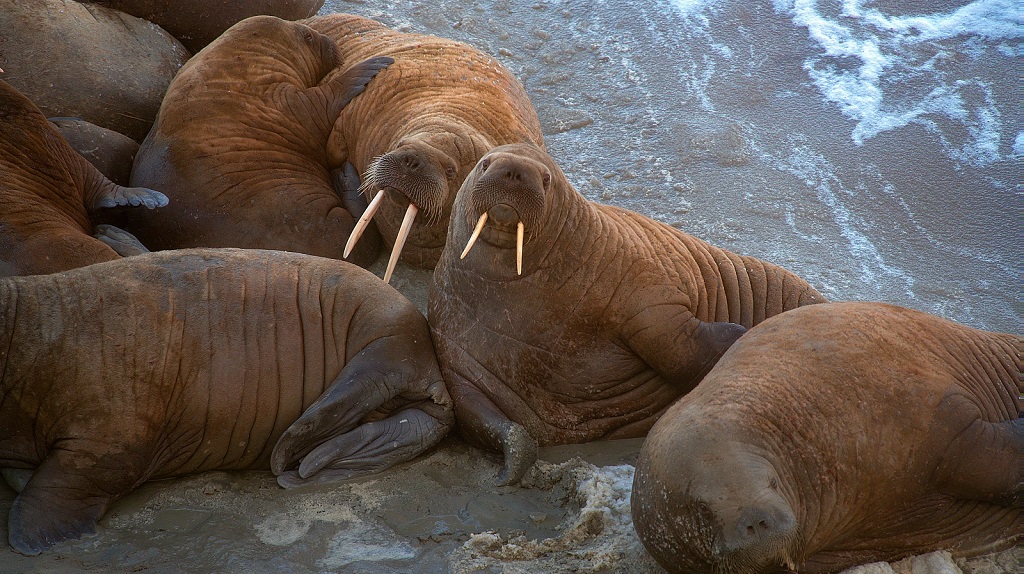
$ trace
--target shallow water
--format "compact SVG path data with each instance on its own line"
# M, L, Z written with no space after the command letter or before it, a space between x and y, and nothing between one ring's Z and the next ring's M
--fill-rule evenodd
M760 257L794 270L833 300L882 300L920 309L980 328L1020 333L1020 159L1024 151L1016 71L1020 66L1021 10L1012 0L844 2L707 0L589 1L328 1L323 11L356 12L398 28L457 38L493 54L523 81L541 115L547 146L577 188L590 199L632 208L734 252ZM640 440L549 448L523 488L492 488L499 460L451 438L427 456L378 476L338 485L284 491L268 473L209 473L183 480L149 483L116 504L94 537L60 546L35 559L0 550L0 572L180 572L659 572L636 538L628 517L629 480ZM400 265L393 283L424 309L429 273ZM1012 557L977 567L974 572L1009 572ZM0 485L0 515L5 516L14 494Z

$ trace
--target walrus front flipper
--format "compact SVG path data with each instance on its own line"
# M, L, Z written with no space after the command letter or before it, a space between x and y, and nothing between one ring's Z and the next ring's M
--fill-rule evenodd
M936 472L942 492L959 499L979 500L1003 506L1019 508L1024 507L1024 417L992 424L982 419L975 420L949 444ZM948 398L943 408L949 403Z
M702 321L693 316L689 310L677 305L650 305L643 309L623 326L623 336L632 350L646 363L668 381L675 383L685 392L693 388L735 341L747 331L742 325L728 322L712 322Z
M138 255L150 252L134 235L115 226L107 224L97 224L93 236L112 248L116 252L123 257Z
M385 56L379 56L362 61L350 67L341 74L336 75L322 86L328 95L328 118L331 126L336 121L342 110L352 99L364 90L366 86L376 75L394 62L393 58Z
M463 381L453 386L452 397L461 434L472 443L487 450L502 452L504 456L504 465L496 480L496 486L507 486L517 484L536 461L538 454L538 444L523 426L510 420L490 399L475 387Z
M308 479L326 467L334 470L317 481L339 480L383 470L394 464L411 458L437 443L448 431L454 420L448 394L437 370L425 378L419 371L423 359L410 352L409 339L400 337L384 337L367 346L348 363L334 382L278 439L271 456L271 470L280 477L300 459L299 472L278 481L285 487L312 482ZM369 415L382 410L389 414L386 418L365 422Z
M419 409L405 409L386 419L363 424L351 431L322 443L303 458L298 470L284 472L278 478L279 484L287 488L302 485L328 483L377 472L414 457L446 435L449 428L436 418Z
M358 171L352 163L346 161L342 167L332 171L332 183L335 191L347 211L357 220L368 209L368 202L366 196L361 190L361 179Z
M35 555L62 541L77 539L84 535L95 533L97 523L113 498L111 492L118 490L118 483L128 481L125 490L135 483L124 469L110 467L105 460L103 465L111 469L93 476L84 475L98 465L93 457L57 446L38 468L11 506L8 524L10 545L18 552L28 555Z

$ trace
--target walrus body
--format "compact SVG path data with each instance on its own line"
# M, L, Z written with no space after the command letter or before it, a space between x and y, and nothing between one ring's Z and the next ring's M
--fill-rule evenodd
M635 528L646 547L669 571L741 574L783 572L835 572L855 565L948 548L959 557L994 551L1020 543L1024 529L1024 423L1021 417L1021 339L1016 336L980 331L916 311L884 304L840 303L790 311L753 328L728 351L695 390L673 405L652 429L641 451L631 495Z
M120 206L162 207L168 201L164 195L149 189L123 187L112 182L72 148L36 106L25 96L5 81L0 80L0 225L0 276L44 274L116 259L126 253L95 237L93 218L105 209ZM132 238L137 249L144 249Z
M171 83L154 126L138 152L131 176L132 185L143 185L164 191L171 199L170 207L158 215L123 224L153 250L192 247L238 247L286 250L339 259L355 220L344 204L338 183L341 164L329 166L326 150L328 135L341 110L390 59L382 58L354 64L343 73L330 74L338 62L333 41L303 25L269 16L256 16L236 24L189 61ZM369 242L350 259L363 266L375 260L380 243Z
M506 453L503 482L514 481L532 462L531 437L542 445L643 436L668 405L692 388L744 329L782 311L826 300L802 279L775 265L719 249L675 229L626 210L591 203L578 193L546 152L530 145L509 145L490 151L467 178L456 201L447 244L434 274L428 314L443 373L455 403L460 428L475 444ZM473 248L459 257L481 215L489 215ZM517 224L522 227L521 275L517 273Z
M141 142L151 127L162 98L174 76L189 57L188 51L174 38L162 29L144 20L100 6L69 0L0 0L0 67L6 72L4 78L37 105L47 117L77 117L99 126L127 135L137 142Z
M452 422L451 403L439 374L425 319L410 302L369 273L345 262L281 252L225 249L155 253L46 276L8 278L0 283L0 469L34 469L32 476L13 504L9 520L10 543L19 552L35 554L55 543L91 532L111 502L145 481L215 469L274 469L283 485L338 479L379 470L420 453L443 436ZM286 470L301 458L298 470Z
M207 0L91 0L91 1L155 23L179 40L191 53L197 53L234 24L250 16L269 15L288 20L294 20L314 15L324 5L324 0L237 0L214 2Z
M398 32L370 19L348 14L329 14L305 20L309 26L335 39L341 60L347 63L381 55L393 57L396 62L370 84L365 93L343 110L330 141L331 153L351 162L364 177L364 187L370 194L384 193L375 220L386 244L393 247L412 203L421 214L409 223L408 240L394 249L392 257L420 267L433 268L445 243L452 202L466 175L487 151L501 144L527 142L544 145L540 121L521 83L494 58L464 43L428 35Z

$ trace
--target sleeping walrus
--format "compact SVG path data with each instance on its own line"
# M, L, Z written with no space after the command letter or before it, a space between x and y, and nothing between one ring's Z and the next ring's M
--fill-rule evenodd
M333 41L303 25L269 16L256 16L236 24L189 61L172 81L151 132L138 151L131 177L132 184L158 188L171 198L170 206L155 217L145 217L123 224L153 250L189 247L237 247L278 249L340 259L355 220L344 197L342 164L329 164L326 150L328 136L340 111L392 59L381 57L355 63L343 72L334 72L338 60ZM376 258L380 243L369 242L351 257L356 264L367 265Z
M329 145L336 162L348 159L364 177L364 188L375 197L360 222L364 226L372 216L392 254L384 279L388 281L400 254L407 263L433 269L444 245L453 201L466 175L486 152L497 145L525 142L544 145L540 121L522 85L499 61L464 43L428 35L398 32L370 19L346 14L330 14L305 20L309 26L335 39L342 62L353 62L377 56L392 56L396 61L367 87L366 92L342 111ZM358 238L358 230L350 241L349 250Z
M549 154L529 144L498 147L483 157L464 183L455 202L448 241L434 274L428 315L443 374L454 402L461 431L474 443L491 450L505 451L506 463L500 482L515 482L534 460L535 440L543 445L642 436L677 397L691 389L740 334L765 318L802 305L825 302L824 298L801 278L775 265L722 250L673 228L624 209L591 203L574 189Z
M0 467L9 479L31 471L31 477L13 503L8 520L10 543L19 553L36 554L54 544L92 532L110 504L145 481L217 469L273 469L283 486L339 479L377 471L415 456L441 439L452 423L450 400L441 379L425 319L409 301L368 272L346 262L282 252L226 249L153 253L58 274L0 279Z
M696 389L671 407L652 429L640 452L632 495L633 522L644 545L669 571L744 574L783 572L835 572L859 564L949 548L956 557L986 553L1021 544L1024 528L1024 421L1021 417L1021 339L1017 336L980 331L924 313L879 303L840 303L789 311L750 330L722 358Z
M165 195L151 189L123 187L109 180L72 148L34 103L5 81L0 80L0 221L0 276L45 274L117 259L121 256L146 251L135 238L113 227L96 227L93 221L101 211L120 206L162 207L168 203Z

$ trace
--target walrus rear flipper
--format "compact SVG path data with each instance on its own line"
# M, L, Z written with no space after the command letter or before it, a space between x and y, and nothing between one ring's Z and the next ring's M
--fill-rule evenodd
M111 492L121 493L117 484L128 481L123 491L127 491L136 481L130 478L131 473L123 466L106 462L102 466L111 471L99 472L94 477L83 474L99 467L96 458L57 446L52 450L14 501L9 514L9 540L12 547L22 554L35 555L62 541L77 539L84 535L95 533L98 520L106 510L113 497Z

